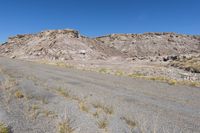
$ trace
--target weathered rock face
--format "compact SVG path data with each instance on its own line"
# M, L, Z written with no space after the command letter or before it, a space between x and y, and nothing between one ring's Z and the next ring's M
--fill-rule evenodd
M37 58L41 59L60 60L72 60L72 59L76 60L83 59L96 59L103 56L106 56L103 51L104 51L104 47L99 45L98 47L97 44L98 44L95 40L84 37L80 35L78 31L72 30L48 30L50 31L46 31L36 34L18 35L14 37L10 37L5 45L0 46L0 50L1 54L7 56L11 57L12 56L16 56L16 58L33 58L31 59ZM82 51L80 54L80 50L84 51L84 55Z
M172 33L155 33L133 34L111 34L111 35L94 38L90 38L86 37L80 35L78 31L74 30L49 30L34 34L18 35L9 38L7 42L0 46L0 54L6 56L18 58L44 59L57 60L89 60L106 59L109 57L132 58L136 58L140 59L147 58L150 56L154 56L155 57L159 56L176 55L183 54L200 53L200 36L184 35Z
M145 56L143 57L150 56L158 56L169 55L176 54L174 55L180 54L197 53L200 51L200 36L194 36L184 35L172 33L146 33L144 34L114 34L106 36L96 38L97 40L103 42L101 43L105 45L116 49L120 51L128 56Z

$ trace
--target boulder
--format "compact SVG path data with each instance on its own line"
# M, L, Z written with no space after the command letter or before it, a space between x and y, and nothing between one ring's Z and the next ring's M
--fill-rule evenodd
M12 55L10 58L14 59L15 57L16 59L16 55Z
M79 54L85 55L86 54L86 50L81 50L80 49Z

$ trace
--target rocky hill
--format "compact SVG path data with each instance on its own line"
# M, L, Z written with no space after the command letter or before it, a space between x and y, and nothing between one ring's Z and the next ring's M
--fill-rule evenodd
M99 45L98 46L98 42L93 39L90 39L86 37L80 35L77 31L73 30L48 30L50 31L46 31L36 34L19 35L12 37L9 38L8 41L1 46L0 49L1 54L8 56L10 56L20 58L43 58L53 60L63 60L82 59L97 59L106 56L106 51L107 51L111 48L106 48Z
M96 40L98 40L102 42L105 46L108 46L117 50L125 54L129 57L135 57L133 56L140 57L155 56L170 55L175 54L173 55L185 54L194 53L198 53L200 50L200 36L196 36L184 35L173 33L145 33L143 34L114 34L106 36L96 38Z
M6 56L14 58L42 59L57 60L67 61L68 60L105 60L111 57L129 58L133 58L141 59L151 57L151 56L156 57L170 55L188 54L200 52L200 36L188 35L184 35L173 33L155 33L133 34L113 34L105 36L95 38L91 38L83 36L76 30L51 30L45 31L35 34L17 35L13 37L9 37L8 41L0 46L0 54Z
M91 38L80 35L79 31L71 30L51 30L33 34L19 35L9 38L8 41L0 46L0 133L88 133L151 133L149 132L163 133L167 132L174 133L200 133L200 36L183 35L172 33L155 33L133 34L114 34L95 38ZM15 59L10 59L6 57L17 58Z

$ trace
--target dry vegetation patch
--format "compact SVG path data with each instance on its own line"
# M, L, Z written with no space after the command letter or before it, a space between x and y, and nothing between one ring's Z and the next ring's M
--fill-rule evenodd
M76 130L75 129L72 125L72 121L69 119L67 119L59 123L58 128L58 133L72 133Z
M105 112L105 113L110 115L114 113L113 107L111 106L100 103L94 103L92 104L94 108L101 109Z
M83 101L82 101L80 102L79 103L79 108L80 110L85 112L89 112L89 108L87 104Z
M195 73L200 73L200 56L196 56L198 57L194 57L186 58L174 61L169 64L172 66L177 67L181 69L183 69L187 71L189 71Z
M136 122L130 118L128 117L123 117L120 119L124 120L129 127L134 128L136 126Z
M100 129L106 129L108 125L108 121L105 117L104 119L99 120L98 119L97 124Z
M59 87L56 91L61 95L66 98L68 98L70 96L70 92L67 90L60 87L60 89Z
M97 71L100 73L106 74L110 74L111 72L111 70L107 68L101 68Z
M93 113L93 116L97 118L99 118L99 114L100 115L98 111L97 111Z
M22 91L18 90L15 92L15 97L20 99L25 97L24 96L24 95Z
M0 133L10 133L9 128L8 126L1 122L0 123Z

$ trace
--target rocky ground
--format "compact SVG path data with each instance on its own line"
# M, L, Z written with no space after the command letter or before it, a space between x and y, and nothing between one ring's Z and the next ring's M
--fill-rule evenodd
M152 133L150 132L163 133L169 132L178 133L196 133L200 132L200 107L199 103L200 93L200 88L177 85L176 86L154 81L96 73L96 72L81 71L73 68L60 68L60 67L24 61L8 59L4 57L0 57L0 85L1 94L0 92L0 122L5 124L5 125L12 133L70 133L74 132L83 133L96 133L100 132L119 133Z

